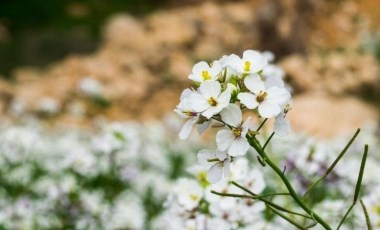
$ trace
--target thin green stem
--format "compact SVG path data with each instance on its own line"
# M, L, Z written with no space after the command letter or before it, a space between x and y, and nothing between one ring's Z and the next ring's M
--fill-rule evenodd
M266 117L257 129L256 132L259 132L260 130L264 125L268 119Z
M306 215L289 210L274 203L270 201L263 198L264 197L272 196L277 195L288 195L290 194L282 193L274 194L258 195L253 193L252 192L250 196L248 195L236 194L226 193L222 193L214 191L211 191L211 193L221 196L233 197L238 198L245 198L259 200L263 202L267 205L269 205L281 211L282 211L295 215L301 216L305 218L312 219L311 217Z
M254 141L255 137L247 136L247 140L248 140L250 144L266 162L276 173L281 179L288 190L290 194L295 201L305 212L314 217L315 220L322 225L325 229L330 230L331 230L331 227L318 215L311 210L301 199L295 191L294 189L280 168L273 162L271 160L267 155L263 149Z
M275 134L273 131L272 133L263 146L262 149L265 150L266 146L267 146L274 135Z
M356 202L354 204L353 202L347 211L339 224L337 228L337 230L339 230L341 226L351 211L354 206Z
M304 227L290 218L279 212L273 208L268 205L267 204L267 208L268 208L274 213L281 217L296 227L303 230L308 230L306 229L308 228Z
M211 193L221 196L231 197L240 198L247 198L251 199L254 197L247 195L237 194L227 193L223 193L217 192L213 190L212 189Z
M356 186L355 189L354 200L355 204L357 200L360 192L361 185L364 172L366 161L368 153L368 146L366 143L364 150L363 156L362 159L359 173Z
M360 198L360 203L362 207L364 213L367 226L367 228L368 230L372 230L373 229L372 226L367 210L365 205L363 201Z
M255 198L263 198L273 196L280 196L285 195L290 196L290 194L288 193L282 192L284 193L271 193L269 194L259 195Z
M305 193L304 192L303 198L306 198L316 186L320 184L329 174L334 168L336 165L346 152L356 138L360 131L360 129L357 129L357 130L345 147L340 153L333 163L332 164L326 171L322 177L316 181L309 187Z
M355 190L353 201L351 205L346 213L339 224L337 230L339 230L339 229L355 205L357 201L360 191L363 175L368 152L368 145L365 145L364 152L362 159L359 173L356 185Z

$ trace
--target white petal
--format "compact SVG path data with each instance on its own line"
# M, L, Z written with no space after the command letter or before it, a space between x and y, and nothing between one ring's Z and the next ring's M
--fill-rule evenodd
M243 53L243 59L245 60L249 60L251 63L251 68L250 72L258 72L263 69L265 68L265 67L268 63L267 59L263 56L259 52L251 50L248 50Z
M270 88L275 86L280 88L284 87L284 83L282 79L280 77L276 76L270 76L266 78L265 85L266 88Z
M247 50L243 52L243 58L246 59L258 59L262 56L261 55L259 52L253 50Z
M215 99L217 99L219 95L221 90L221 86L219 82L215 81L205 81L207 82L202 82L198 90L203 96L206 100L207 100L212 97Z
M210 119L209 121L205 121L201 124L198 125L198 133L201 134L210 126L211 122Z
M218 150L221 151L226 151L230 146L234 140L235 137L231 130L223 129L219 131L218 130L216 137L216 141Z
M274 124L274 131L277 135L281 136L285 136L289 134L291 132L291 128L289 120L285 118L284 113L281 113L277 116L276 116Z
M197 118L193 119L189 119L183 126L180 131L179 136L180 139L183 140L187 139L189 136L195 123L197 122Z
M220 161L224 161L227 157L228 156L226 152L218 151L214 153L216 154L215 155Z
M254 95L250 93L239 93L238 96L238 98L242 104L246 106L249 109L255 109L259 104L256 99L257 97Z
M231 160L227 159L224 161L223 168L223 175L224 177L228 177L230 173L230 161Z
M193 74L200 75L201 75L202 71L209 71L210 69L210 67L208 63L204 61L201 61L199 62L194 65L192 70Z
M261 103L260 104L258 107L258 111L260 115L264 118L271 118L276 116L281 112L281 108L279 105L275 104L269 103L266 101L265 101Z
M242 113L240 108L238 105L230 103L226 108L225 108L221 111L220 116L221 114L221 119L227 124L234 127L238 127L241 123L242 119Z
M194 92L195 91L191 91L193 90L187 88L187 89L184 90L181 94L180 99L181 101L185 99L190 97Z
M211 106L205 110L202 114L204 116L208 119L209 119L214 115L220 112L223 108L219 106Z
M211 68L210 73L213 78L216 76L217 76L221 73L222 69L221 63L218 61L214 61Z
M209 103L199 94L197 93L195 93L191 95L189 100L190 104L190 108L196 112L202 112L208 108L209 107L210 107Z
M247 88L252 92L257 95L261 92L259 91L265 91L265 83L261 80L260 76L256 74L253 74L248 76L244 79L244 83Z
M236 156L245 155L249 148L249 144L247 140L246 139L242 137L239 137L235 139L228 150L228 154L231 156Z
M250 125L250 121L251 117L248 117L244 123L243 122L241 136L244 137L245 137L249 129Z
M214 164L208 171L208 173L207 177L208 181L212 183L216 183L221 180L223 173L223 163L221 162Z
M197 156L198 160L198 163L202 165L210 165L209 159L212 159L216 157L215 152L216 151L212 151L207 149L203 149L199 151Z
M271 103L277 104L281 106L288 102L291 96L289 92L284 88L274 87L272 87L267 90L268 97L267 95L266 101L270 102Z
M222 93L221 93L217 99L218 106L224 108L229 104L231 96L231 92L227 90Z
M202 82L203 80L200 75L195 74L191 74L188 76L188 80L189 79L196 82Z

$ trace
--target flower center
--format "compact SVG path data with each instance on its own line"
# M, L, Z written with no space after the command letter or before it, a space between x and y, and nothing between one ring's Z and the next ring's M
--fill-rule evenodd
M211 97L207 100L208 102L211 106L217 106L218 103L217 102L214 97Z
M202 71L202 74L201 74L204 81L212 79L211 78L211 76L208 71Z
M244 66L244 71L249 72L251 68L251 63L249 61L245 61Z
M192 201L196 201L198 198L199 197L195 194L190 194L190 197Z
M192 117L197 115L197 113L195 112L190 111L186 110L188 111L182 111L183 114L188 117Z
M241 135L242 129L240 128L232 128L232 131L235 137L236 139L236 137L240 137Z
M263 102L266 98L267 97L267 93L264 91L260 91L260 92L257 97L256 100L259 104L260 103Z

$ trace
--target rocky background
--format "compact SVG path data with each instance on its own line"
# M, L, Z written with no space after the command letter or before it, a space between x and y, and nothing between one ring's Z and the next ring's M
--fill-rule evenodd
M42 68L28 67L17 68L4 80L0 80L0 111L2 118L18 122L21 118L30 117L43 118L49 124L57 124L87 126L91 125L95 119L148 121L162 118L172 111L178 102L180 93L189 83L187 77L194 63L200 60L213 60L230 53L240 54L247 49L269 50L275 54L277 62L286 71L286 79L293 88L293 108L290 115L294 129L323 137L328 137L344 133L352 133L358 127L366 125L379 125L380 87L380 22L380 9L378 0L313 1L309 0L271 0L269 1L185 1L180 4L176 1L172 1L167 8L157 10L145 16L134 16L124 13L117 14L110 17L104 27L102 42L96 52L84 55L72 54L63 59Z

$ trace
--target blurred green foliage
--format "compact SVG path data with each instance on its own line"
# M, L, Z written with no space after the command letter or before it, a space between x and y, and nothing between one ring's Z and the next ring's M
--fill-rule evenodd
M126 12L136 15L142 15L150 12L164 5L168 0L51 0L47 1L43 0L0 0L0 28L5 27L8 38L2 40L0 32L0 74L9 75L11 70L17 66L22 65L44 66L48 63L61 58L70 53L87 53L96 49L100 39L100 33L105 20L113 13Z

